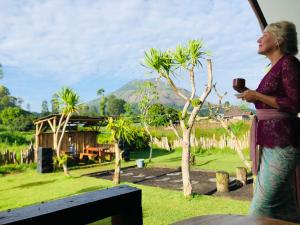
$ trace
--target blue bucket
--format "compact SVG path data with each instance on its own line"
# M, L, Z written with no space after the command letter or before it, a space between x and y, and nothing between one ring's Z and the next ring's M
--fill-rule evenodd
M144 159L137 159L136 162L138 168L143 168L144 166Z

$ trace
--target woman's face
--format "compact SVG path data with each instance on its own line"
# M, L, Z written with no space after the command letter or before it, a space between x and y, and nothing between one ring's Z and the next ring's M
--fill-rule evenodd
M266 55L278 49L278 44L275 38L270 32L266 31L262 33L264 34L257 40L257 41L259 45L258 48L258 52L259 54Z

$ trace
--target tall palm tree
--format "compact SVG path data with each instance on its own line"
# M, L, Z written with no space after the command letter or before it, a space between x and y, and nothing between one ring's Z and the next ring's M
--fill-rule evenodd
M115 184L119 184L120 182L121 159L121 152L119 146L119 145L122 139L123 140L129 142L131 141L133 137L132 133L132 129L129 121L122 118L121 118L114 120L111 116L108 120L107 131L108 129L111 133L111 137L115 144L115 170L114 174L113 181Z
M99 113L102 117L105 113L105 104L107 99L106 98L104 95L105 90L102 88L101 88L97 90L97 95L100 96L99 105Z
M79 97L75 91L70 88L66 87L64 87L54 96L57 97L53 100L55 101L60 105L61 115L57 128L54 134L54 149L56 150L56 154L59 161L63 161L62 163L64 171L65 174L68 175L67 162L67 158L63 156L60 152L60 151L62 140L64 136L67 125L72 114L78 110L78 107Z

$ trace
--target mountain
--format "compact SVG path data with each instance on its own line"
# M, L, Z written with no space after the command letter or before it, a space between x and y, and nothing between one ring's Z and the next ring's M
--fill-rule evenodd
M119 98L123 99L128 102L131 103L137 103L140 101L141 97L137 92L140 86L141 85L146 81L150 81L156 84L157 86L157 90L159 95L159 99L158 102L163 104L166 105L177 108L182 108L185 102L184 101L181 97L177 96L169 86L168 84L162 81L155 81L155 79L151 79L147 80L134 80L126 84L120 88L115 91L110 94L112 94ZM185 89L180 89L183 94L187 96L190 96L190 92Z
M138 91L140 87L145 81L149 81L154 82L157 86L157 90L159 95L159 99L157 102L161 103L168 106L179 109L182 109L185 102L182 98L176 95L168 84L162 81L157 81L154 79L145 79L143 80L135 80L131 81L124 85L122 87L111 93L107 95L109 95L113 94L114 95L118 98L125 100L125 101L133 104L137 104L139 101L141 97L138 93ZM100 98L97 98L87 103L87 104L91 109L91 107L98 108L99 104ZM191 93L187 90L182 88L180 88L181 92L186 96L190 96Z

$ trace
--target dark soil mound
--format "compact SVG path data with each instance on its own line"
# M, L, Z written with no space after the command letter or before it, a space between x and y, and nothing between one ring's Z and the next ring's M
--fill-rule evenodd
M121 181L136 183L144 185L154 186L174 190L182 190L182 185L181 172L179 169L161 168L127 168L122 170L121 177ZM227 193L220 193L216 192L215 173L206 171L191 171L190 175L193 188L193 193L200 194L219 196L228 197L233 199L244 200L251 200L252 196L252 179L248 179L248 184L244 186L238 181L231 177L229 187L230 191ZM98 177L105 179L112 180L113 171L105 171L107 172L102 172L90 174L88 176Z

